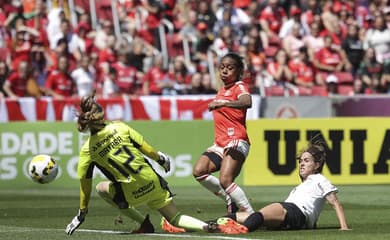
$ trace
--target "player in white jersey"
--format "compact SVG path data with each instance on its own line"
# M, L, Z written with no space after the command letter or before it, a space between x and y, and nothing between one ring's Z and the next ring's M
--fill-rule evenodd
M299 163L299 173L302 183L295 187L284 202L280 202L272 203L262 208L257 212L250 214L246 212L239 212L227 216L230 218L220 218L217 223L225 222L225 224L241 224L246 227L248 231L254 231L262 226L273 229L300 229L315 228L321 211L326 200L335 210L340 227L340 230L349 230L343 208L336 195L338 189L327 179L321 173L326 157L326 153L324 145L320 143L309 143L308 147L302 150L298 157Z

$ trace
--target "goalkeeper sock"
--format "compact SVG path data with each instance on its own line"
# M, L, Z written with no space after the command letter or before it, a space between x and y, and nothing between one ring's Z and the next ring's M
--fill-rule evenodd
M231 198L221 186L218 178L212 175L206 174L195 178L203 187L204 187L215 194L217 196L224 200L227 203L225 204L230 204L231 202Z
M124 209L120 209L121 214L122 214L132 219L140 224L142 224L145 219L145 215L144 217L139 211L132 207L131 207Z
M237 203L240 209L241 210L250 213L254 213L254 211L247 198L244 192L236 183L232 183L227 189L226 187L226 192L231 198L235 203Z
M187 215L183 215L179 213L169 221L172 224L178 227L180 227L190 231L202 231L207 227L207 223Z

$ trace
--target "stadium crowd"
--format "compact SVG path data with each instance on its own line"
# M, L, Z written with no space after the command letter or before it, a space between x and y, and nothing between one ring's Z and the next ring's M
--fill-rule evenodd
M157 95L214 94L218 88L215 76L218 60L228 52L237 52L245 58L246 72L242 79L249 84L252 93L271 94L285 94L286 89L296 95L361 94L390 94L390 3L386 0L290 0L118 0L115 5L109 0L96 1L96 11L90 9L90 0L74 0L75 10L70 12L70 1L52 0L0 0L0 97L16 98L27 96L51 96L58 99L75 96L79 97L89 95L96 89L99 97ZM94 23L93 15L97 16Z

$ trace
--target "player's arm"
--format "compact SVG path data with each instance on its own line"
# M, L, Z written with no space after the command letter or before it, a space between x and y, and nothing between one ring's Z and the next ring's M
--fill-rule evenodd
M140 151L148 157L154 160L160 164L164 169L167 172L171 171L170 170L170 158L165 154L159 151L156 151L148 142L144 141L143 142L139 149L140 149Z
M87 211L88 207L88 204L91 196L92 188L92 178L83 178L85 179L80 179L80 210L82 210Z
M68 235L72 235L75 230L83 223L88 212L88 205L91 194L92 186L92 178L81 178L80 181L80 207L77 214L67 226L65 231Z
M337 197L336 193L334 192L330 192L330 193L325 196L327 197L325 197L327 201L333 208L336 212L337 217L340 225L340 230L349 230L343 208Z
M88 212L88 204L91 196L92 188L92 180L94 165L91 161L89 153L84 146L88 146L89 142L88 140L81 149L80 153L78 167L77 171L80 179L80 202L79 209L77 214L71 221L67 226L65 231L68 235L72 235L75 230L83 223Z
M143 154L157 162L164 168L165 172L171 171L170 170L170 158L165 154L159 151L157 151L145 140L144 139L142 135L135 130L129 127L129 137L137 149L139 149Z

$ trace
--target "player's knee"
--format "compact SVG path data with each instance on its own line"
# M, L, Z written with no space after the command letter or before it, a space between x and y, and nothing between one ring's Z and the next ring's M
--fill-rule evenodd
M193 174L194 178L198 179L200 177L207 174L207 172L208 174L207 169L200 165L195 165L193 169Z
M222 174L221 174L219 178L220 183L223 189L225 189L229 187L233 182L234 181L233 177L228 175Z

